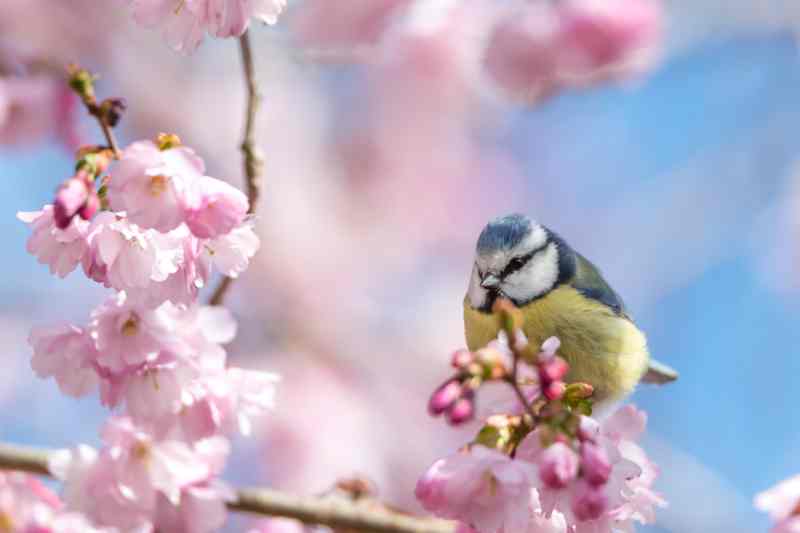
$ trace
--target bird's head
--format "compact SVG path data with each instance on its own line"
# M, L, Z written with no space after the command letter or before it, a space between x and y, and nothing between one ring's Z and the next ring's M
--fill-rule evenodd
M545 227L520 214L513 214L491 220L480 234L476 248L476 255L468 291L469 302L473 308L488 312L498 297L505 297L520 306L546 294L562 281L565 275L565 262L571 251L563 240Z

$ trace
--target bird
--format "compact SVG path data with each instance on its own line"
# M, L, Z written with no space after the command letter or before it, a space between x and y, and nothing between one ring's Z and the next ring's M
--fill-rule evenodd
M522 330L530 343L540 345L547 339L554 336L560 340L559 354L570 365L567 382L584 382L593 386L595 401L606 405L623 399L633 391L639 382L662 384L675 381L679 375L674 369L650 357L645 334L638 328L619 295L613 290L595 265L572 248L558 234L523 214L511 214L490 220L477 239L475 259L463 305L465 333L468 349L476 351L498 337L500 325L492 313L493 304L500 298L508 299L519 309L523 318Z

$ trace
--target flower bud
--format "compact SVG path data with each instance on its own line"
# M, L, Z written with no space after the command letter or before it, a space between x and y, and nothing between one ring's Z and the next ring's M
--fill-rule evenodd
M100 208L101 204L100 198L94 188L92 187L90 191L86 201L82 207L79 212L80 217L86 220L91 220Z
M593 396L594 388L590 384L582 382L576 382L568 385L565 394L569 400L587 399Z
M566 386L563 381L556 381L550 383L542 389L544 395L548 400L553 401L558 400L562 398L566 389Z
M464 349L460 349L452 354L451 362L451 366L458 369L462 368L467 366L474 361L474 355L468 350Z
M544 362L553 358L560 347L560 341L558 337L552 336L545 340L541 345L540 360Z
M468 395L458 399L446 412L445 415L449 423L455 426L469 421L474 417L475 411L474 399L473 395Z
M565 360L559 357L554 357L546 362L538 364L538 368L539 378L543 386L553 382L561 380L565 377L569 370L569 366Z
M566 487L571 481L577 477L579 464L579 457L568 445L562 442L556 442L543 450L539 456L537 461L539 469L539 475L543 483L550 489L561 489Z
M593 520L601 517L607 508L608 500L603 486L593 486L584 480L579 480L574 489L572 495L572 509L576 517L580 521L584 521Z
M451 379L435 390L429 401L428 410L431 415L436 416L444 412L448 409L461 397L463 389L462 385L458 379Z
M114 127L118 124L127 108L127 101L123 98L110 98L103 101L101 105L101 110L108 125Z
M590 484L594 486L604 485L608 481L612 468L605 450L601 447L591 442L584 442L581 446L581 469L584 479Z
M582 441L587 441L594 442L600 431L600 424L594 419L587 416L581 416L577 432L577 437Z
M89 188L85 180L77 176L75 176L64 182L57 190L53 208L53 213L56 226L60 229L64 229L69 226L73 218L85 204L89 195Z

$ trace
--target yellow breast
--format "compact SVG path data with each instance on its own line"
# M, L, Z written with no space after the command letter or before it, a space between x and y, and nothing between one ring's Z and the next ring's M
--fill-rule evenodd
M581 381L591 383L595 388L595 398L600 401L619 399L630 393L642 377L648 366L649 358L645 336L631 321L618 315L601 303L585 297L572 287L560 286L546 295L520 308L524 318L523 330L532 344L539 345L550 336L557 336L561 342L559 353L570 365L569 381ZM498 336L499 327L493 315L474 310L465 297L464 314L466 339L469 350L477 350Z

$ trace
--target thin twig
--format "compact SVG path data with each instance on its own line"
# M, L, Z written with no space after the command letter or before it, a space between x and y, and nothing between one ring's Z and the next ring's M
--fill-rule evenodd
M264 162L263 156L256 144L255 135L256 116L261 104L261 97L255 75L255 69L249 31L247 31L239 39L241 57L244 77L247 93L243 138L240 148L243 154L246 191L249 202L249 213L254 215L259 200ZM227 277L222 279L209 300L209 305L221 305L233 279Z
M121 154L119 147L114 135L112 127L108 123L102 112L97 104L90 105L86 104L90 114L96 118L99 124L107 143L108 147L112 150L115 159L119 159Z
M265 488L244 488L237 491L236 499L228 504L229 510L263 515L289 517L310 525L323 525L327 527L379 533L454 533L456 528L453 522L429 518L419 518L379 508L367 501L328 497L301 497ZM53 476L48 468L48 458L51 451L0 443L0 469L23 471L46 476Z
M519 355L514 347L513 340L512 338L508 343L512 346L513 362L511 375L506 380L515 392L525 411L531 418L531 423L535 425L538 420L538 416L535 413L530 403L525 396L518 382L518 377Z

